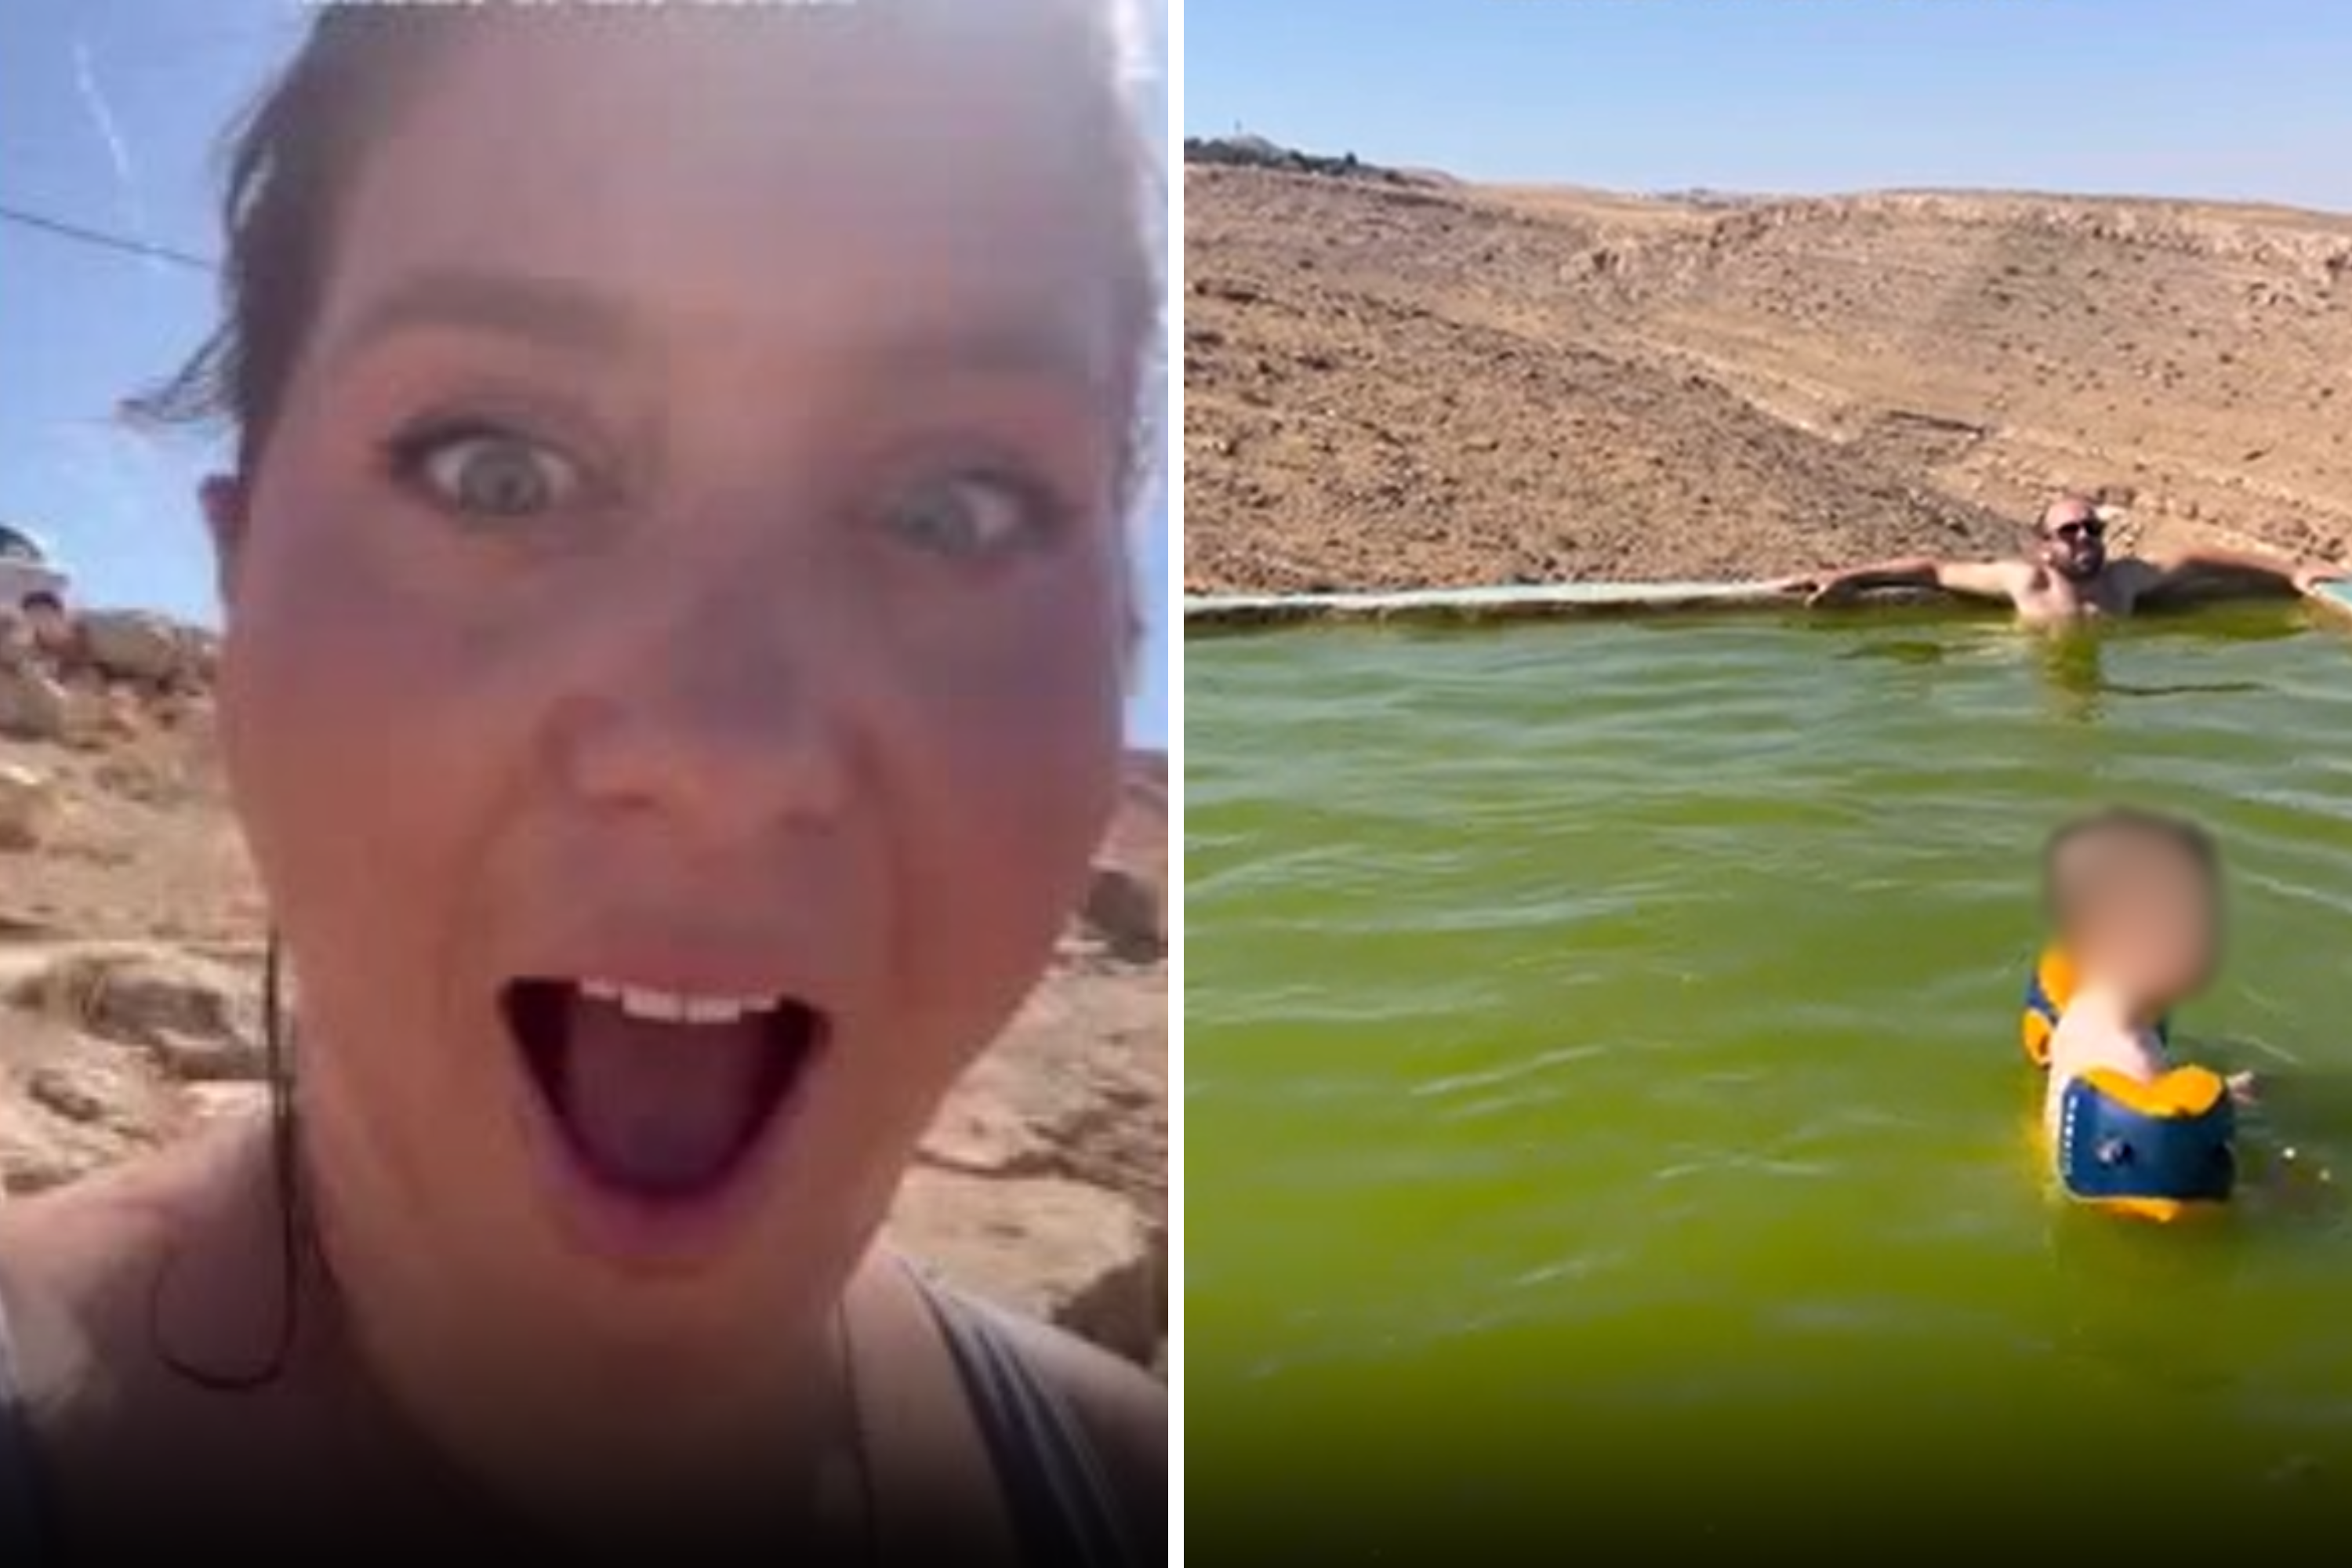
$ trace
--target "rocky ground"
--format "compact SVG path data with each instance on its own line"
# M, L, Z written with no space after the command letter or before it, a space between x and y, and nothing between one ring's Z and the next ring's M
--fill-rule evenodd
M256 1114L263 1095L259 991L264 913L215 768L211 708L198 680L173 694L92 674L54 684L0 650L0 1188L16 1195L51 1187L186 1133L211 1117ZM904 1190L896 1223L900 1244L975 1289L1057 1321L1141 1363L1161 1360L1166 1329L1167 1000L1165 966L1166 768L1163 754L1132 756L1125 811L1103 853L1090 905L1070 933L1052 980L947 1106Z
M1364 174L1249 148L1189 163L1185 174L1186 587L1195 593L1613 578L1750 577L1901 553L2000 553L2054 489L2093 489L2124 513L2126 544L2205 539L2341 560L2352 537L2352 218L2256 207L2009 195L1887 195L1782 202L1475 186L1431 175Z

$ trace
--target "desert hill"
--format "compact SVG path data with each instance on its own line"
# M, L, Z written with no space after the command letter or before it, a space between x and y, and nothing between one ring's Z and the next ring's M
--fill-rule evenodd
M35 1193L188 1132L213 1117L257 1115L264 1098L259 1006L264 909L225 800L215 757L211 702L201 678L159 687L92 669L60 671L0 635L0 1196ZM1166 1333L1167 1005L1165 963L1166 757L1132 754L1123 810L1099 859L1094 891L1066 941L1055 975L948 1104L904 1190L894 1223L900 1245L979 1292L1048 1316L1139 1362L1158 1360Z
M1186 586L1194 593L1613 577L1755 576L1894 553L2000 551L2053 489L2092 489L2127 512L2126 542L2201 537L2337 558L2352 540L2352 218L2260 206L1990 193L1895 193L1776 202L1401 180L1216 154L1185 169Z

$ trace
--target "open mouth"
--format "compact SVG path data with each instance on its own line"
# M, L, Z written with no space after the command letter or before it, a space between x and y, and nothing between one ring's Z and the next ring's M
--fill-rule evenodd
M537 1089L582 1173L607 1192L640 1204L677 1205L706 1198L724 1187L759 1149L828 1035L828 1021L817 1008L788 996L733 997L675 994L592 979L525 978L509 982L501 993L502 1010Z

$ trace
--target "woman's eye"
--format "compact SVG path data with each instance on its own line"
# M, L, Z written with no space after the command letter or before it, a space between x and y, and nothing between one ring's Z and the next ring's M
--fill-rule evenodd
M502 520L528 518L563 506L580 489L580 474L569 459L540 443L503 431L471 431L432 435L407 444L399 458L404 478L424 488L437 503L469 517Z
M1042 542L1057 520L1056 508L1034 485L992 474L965 471L928 479L901 491L883 513L886 525L899 541L920 550L960 561L980 561L1016 552Z

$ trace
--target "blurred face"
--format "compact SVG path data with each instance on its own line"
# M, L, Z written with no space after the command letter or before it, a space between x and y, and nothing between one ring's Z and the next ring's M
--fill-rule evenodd
M2078 847L2084 889L2075 924L2080 935L2071 942L2091 966L2149 1000L2168 1004L2202 988L2217 959L2219 904L2210 872L2184 848L2154 834L2121 832Z
M1023 7L916 6L506 12L475 27L424 77L347 193L321 300L248 493L206 499L228 521L222 723L236 795L299 979L301 1110L331 1243L479 1300L637 1328L689 1300L749 1323L851 1268L939 1098L1038 980L1115 798L1124 579L1115 502L1129 385L1111 235L1124 219L1069 48Z
M2070 581L2085 582L2096 577L2105 563L2105 525L2092 507L2084 503L2062 502L2049 509L2040 525L2037 546L2042 565Z

